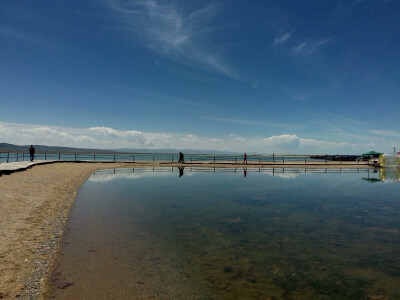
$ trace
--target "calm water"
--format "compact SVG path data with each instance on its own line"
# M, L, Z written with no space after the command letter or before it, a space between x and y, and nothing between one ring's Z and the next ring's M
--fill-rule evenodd
M400 299L400 184L380 181L382 174L358 170L327 171L299 170L240 170L186 169L180 172L174 167L154 170L150 169L124 169L102 171L91 176L81 189L72 213L59 262L52 279L59 287L66 283L74 283L66 289L54 289L49 293L59 299L232 299Z

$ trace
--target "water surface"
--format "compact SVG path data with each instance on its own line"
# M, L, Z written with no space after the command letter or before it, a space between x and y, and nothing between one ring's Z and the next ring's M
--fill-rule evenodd
M122 169L101 171L91 176L81 189L72 213L58 266L52 279L59 287L66 283L74 283L66 289L55 289L51 292L59 299L85 298L108 299L154 298L163 299L400 299L400 253L400 184L380 181L382 174L363 169L357 170L209 169L146 168L142 169Z

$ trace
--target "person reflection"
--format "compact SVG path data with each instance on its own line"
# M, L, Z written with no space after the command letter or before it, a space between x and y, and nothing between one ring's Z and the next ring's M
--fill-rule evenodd
M245 168L243 169L244 175L245 179L247 176L247 168Z
M179 173L179 177L182 177L184 174L184 167L178 167Z

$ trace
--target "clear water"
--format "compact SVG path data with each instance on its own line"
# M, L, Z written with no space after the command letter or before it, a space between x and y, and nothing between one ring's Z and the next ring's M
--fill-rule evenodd
M339 299L400 299L400 184L379 181L380 174L364 170L284 170L194 169L157 169L125 169L101 171L91 176L81 189L72 213L58 266L53 277L54 283L69 282L75 284L65 289L54 289L52 293L59 299L85 298L146 299Z

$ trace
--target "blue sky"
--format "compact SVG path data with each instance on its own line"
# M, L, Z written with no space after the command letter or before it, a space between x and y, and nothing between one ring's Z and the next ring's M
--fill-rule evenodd
M205 149L254 153L329 153L356 154L370 150L391 151L394 146L400 150L400 2L396 0L296 1L154 1L121 1L117 0L87 1L0 1L0 142L103 148L154 148Z

